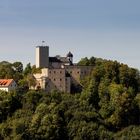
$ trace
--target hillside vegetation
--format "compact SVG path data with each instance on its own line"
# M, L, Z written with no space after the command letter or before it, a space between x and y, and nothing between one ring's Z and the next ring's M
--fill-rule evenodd
M94 67L90 75L88 75L83 79L81 79L81 85L84 87L81 93L70 94L66 93L61 93L57 91L53 91L50 93L46 93L40 90L37 91L29 90L29 85L34 85L34 81L31 75L33 73L39 72L40 70L35 68L35 66L32 67L29 62L24 70L21 62L16 62L12 64L8 62L0 62L0 78L14 78L18 84L18 88L16 91L9 93L3 92L5 91L0 91L0 140L133 140L131 139L140 140L140 96L139 92L140 88L140 75L138 70L133 68L128 67L127 65L121 64L116 61L110 61L91 57L90 59L86 58L81 59L78 65L90 65L94 66Z

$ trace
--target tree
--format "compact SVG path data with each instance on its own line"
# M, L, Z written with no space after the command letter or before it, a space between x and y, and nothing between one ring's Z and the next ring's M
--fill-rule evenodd
M82 58L78 63L78 65L82 65L87 66L89 65L89 60L86 56L85 58Z
M111 112L115 110L114 109L110 102L110 93L109 92L110 80L109 80L105 78L105 79L101 81L99 85L98 92L100 100L99 105L100 109L99 112L101 116L105 119L106 119L113 113Z
M41 68L36 68L36 66L34 64L32 67L32 72L33 74L40 73L41 73Z
M39 104L39 100L41 99L42 95L43 94L33 91L28 91L27 93L23 95L22 100L23 108L28 110L29 108L31 110L35 110L37 105Z
M114 139L121 139L119 140L123 139L132 140L134 139L135 140L139 140L140 136L140 126L129 125L131 126L127 127L120 131L114 134Z
M25 68L24 71L24 75L27 76L27 75L32 73L32 70L31 65L32 64L28 63Z
M91 57L89 60L89 65L94 66L95 66L96 60L96 58L95 57Z
M120 64L116 61L112 62L114 61L107 61L107 63L106 61L104 65L105 73L105 78L109 80L111 81L109 82L114 82L118 84L119 82L119 66Z
M109 88L110 98L110 102L112 106L114 109L114 110L110 116L107 120L110 124L111 123L114 127L118 128L123 126L127 126L129 123L133 123L135 121L135 117L133 118L132 119L130 114L135 110L135 105L133 101L135 96L134 91L132 88L127 89L127 88L122 86L122 85L115 84L111 84Z
M22 73L23 71L23 64L20 62L14 62L13 65L14 70L17 72Z
M31 89L31 87L35 88L36 84L36 80L32 74L28 74L27 77L28 85Z
M27 79L22 79L18 81L18 89L17 90L22 93L22 94L27 92L29 89L29 85Z
M12 64L8 62L1 62L0 69L0 78L3 79L12 79L14 76L14 72L15 74L13 67L12 69Z
M98 90L98 83L94 81L96 80L92 79L91 79L88 87L86 87L88 88L84 90L81 96L81 99L83 99L87 101L88 101L89 104L91 104L96 108L98 108L99 99Z
M12 115L13 112L17 109L21 107L21 105L17 98L16 97L16 92L15 94L13 93L9 93L2 91L0 91L0 122L2 122L2 121L7 119L7 117Z

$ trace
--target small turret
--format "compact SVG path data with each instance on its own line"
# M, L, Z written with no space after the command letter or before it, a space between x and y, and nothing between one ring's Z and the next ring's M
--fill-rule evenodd
M73 55L70 51L66 56L70 62L72 65L73 63Z

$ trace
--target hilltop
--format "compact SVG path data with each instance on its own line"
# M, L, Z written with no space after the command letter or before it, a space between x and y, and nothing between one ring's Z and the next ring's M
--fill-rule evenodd
M92 57L90 58L85 58L81 59L77 65L88 66L94 66L90 74L79 80L82 87L82 92L73 92L73 94L61 92L54 90L48 93L40 89L36 90L30 90L29 87L34 84L34 80L32 74L40 72L40 68L36 68L35 66L31 66L29 62L24 70L21 62L16 62L12 64L8 62L0 62L0 78L11 78L15 80L18 85L17 91L6 93L8 92L0 91L0 140L13 139L33 140L35 139L39 140L48 139L57 140L61 139L65 140L70 139L78 140L109 139L139 139L140 127L139 128L140 120L140 96L139 92L140 82L140 75L138 70L130 67L125 64L120 63L116 61L106 60L99 58Z

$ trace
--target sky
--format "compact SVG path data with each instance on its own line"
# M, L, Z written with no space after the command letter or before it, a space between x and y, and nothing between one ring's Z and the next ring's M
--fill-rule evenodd
M81 59L79 58L95 56L96 57L111 60L116 60L122 63L128 64L129 66L140 69L140 54L139 56L140 48L140 0L0 0L0 62L5 60L10 62L21 61L25 65L30 62L33 66L35 63L35 47L42 44L43 39L46 44L50 46L50 56L60 55L65 56L70 50L73 54L75 63Z

